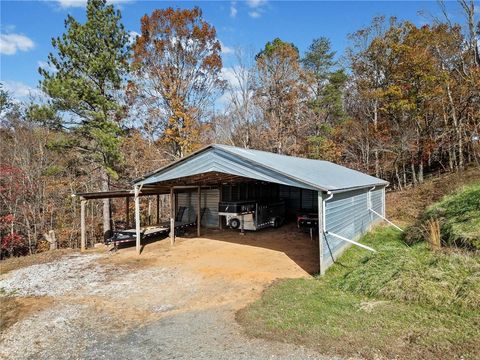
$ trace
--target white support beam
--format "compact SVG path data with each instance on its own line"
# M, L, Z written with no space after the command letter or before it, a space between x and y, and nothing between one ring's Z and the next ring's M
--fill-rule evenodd
M171 245L174 245L175 241L175 204L174 193L174 189L172 186L170 189L170 235L169 233Z
M370 208L369 210L391 225L397 229L402 232L404 232L404 230L399 227L389 220L377 212Z
M140 212L140 197L139 195L140 191L140 187L135 185L134 190L135 212L135 219L136 241L136 249L137 255L140 255L141 247L141 233Z
M350 243L355 245L373 252L376 252L376 250L372 248L355 241L352 240L337 234L327 231L326 234L336 237L342 240Z
M81 250L82 252L85 251L86 245L86 226L85 222L86 212L86 200L81 200L81 225L80 223L81 229Z
M323 262L323 254L324 250L323 247L324 231L323 233L324 225L324 202L323 193L320 191L318 191L318 228L319 234L318 232L319 250L319 271L320 275L324 275L326 270L324 265Z

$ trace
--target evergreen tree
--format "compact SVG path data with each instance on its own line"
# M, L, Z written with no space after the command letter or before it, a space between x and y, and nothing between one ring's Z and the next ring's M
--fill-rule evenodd
M65 22L66 32L60 37L51 40L56 53L49 53L49 67L52 71L42 68L38 69L43 78L40 85L43 91L50 96L49 108L61 113L62 124L66 131L73 135L61 146L79 149L85 163L94 165L101 175L102 190L108 190L110 178L116 178L115 166L121 161L120 149L122 130L119 122L125 115L125 109L119 100L120 91L123 87L128 68L128 35L121 22L121 15L119 11L115 11L112 5L107 5L105 0L89 0L86 9L86 21L83 25L69 15ZM104 234L110 231L110 207L107 199L104 203ZM37 107L32 113L43 114L46 112Z

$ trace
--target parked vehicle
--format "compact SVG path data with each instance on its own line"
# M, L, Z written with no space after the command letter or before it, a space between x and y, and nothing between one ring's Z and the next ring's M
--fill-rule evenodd
M233 201L229 202L219 202L219 216L225 216L227 226L234 229L249 230L254 231L268 227L274 227L276 228L282 225L285 219L285 205L284 201L280 201L267 203L262 203L254 201Z
M310 228L317 229L318 229L318 213L299 211L297 215L297 227L302 230L309 231Z

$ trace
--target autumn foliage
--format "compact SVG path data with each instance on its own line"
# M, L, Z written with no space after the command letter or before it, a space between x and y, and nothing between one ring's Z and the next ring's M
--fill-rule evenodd
M68 15L64 36L53 39L49 63L56 71L41 70L41 87L49 96L47 101L16 102L0 87L0 232L3 257L37 251L47 232L54 229L60 246L76 248L79 243L79 203L72 193L131 187L131 180L184 156L209 143L223 143L291 155L332 161L388 180L393 188L416 186L430 173L457 171L480 164L480 61L478 41L480 30L473 2L459 1L464 18L459 24L453 23L447 14L420 27L408 21L375 17L371 24L349 35L349 45L344 54L335 54L328 39L319 35L303 53L295 44L274 37L260 49L236 49L227 68L223 62L221 45L214 26L205 20L200 9L157 9L140 19L141 34L131 41L121 21L121 13L104 0L89 0L85 24ZM123 220L124 203L113 199L102 204L92 201L87 206L87 237L90 245L101 240L115 220ZM146 201L142 208L151 209L151 203Z

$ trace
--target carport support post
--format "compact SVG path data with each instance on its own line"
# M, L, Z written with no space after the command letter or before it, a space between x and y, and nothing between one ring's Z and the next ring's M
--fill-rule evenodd
M174 190L172 186L170 189L170 239L171 245L173 245L175 241L175 207L174 194Z
M125 199L126 200L125 205L125 215L126 227L129 228L130 226L130 214L129 210L130 204L130 199L128 195Z
M324 226L323 222L325 209L324 208L324 200L322 191L318 191L318 228L319 234L318 238L319 244L319 272L321 276L325 274L325 267L323 263L323 253L324 251L323 246L324 232L323 230Z
M158 225L160 222L160 196L161 195L157 194L156 199L156 224Z
M85 251L86 241L86 225L85 227L86 200L81 200L81 250L82 252Z
M219 201L221 202L222 200L223 188L221 184L219 187ZM218 217L219 225L219 229L222 230L223 228L223 223L222 216L220 216Z
M200 237L201 233L201 188L199 185L197 188L197 237Z
M140 213L140 198L139 194L140 190L139 186L135 186L134 189L135 211L135 218L136 240L136 249L137 255L140 255L141 238L141 234Z

